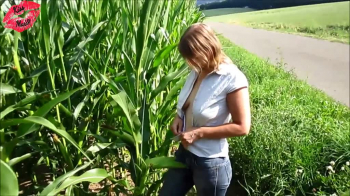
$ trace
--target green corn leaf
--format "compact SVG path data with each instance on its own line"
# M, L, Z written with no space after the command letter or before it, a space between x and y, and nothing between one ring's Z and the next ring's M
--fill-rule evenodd
M125 91L123 91L115 95L111 95L111 96L116 103L120 106L124 113L132 129L136 128L135 127L134 123L132 119L132 117L131 110L135 110L134 106L130 103L128 96ZM131 107L133 108L128 108Z
M113 143L95 143L93 146L89 147L90 148L86 151L89 152L95 153L106 148L112 144Z
M44 64L42 65L37 68L32 72L31 73L28 77L22 79L24 80L29 79L40 76L43 72L47 71L47 66L48 65Z
M149 111L149 107L146 102L146 97L145 97L142 104L141 110L139 111L139 115L141 118L141 132L142 138L141 149L142 157L144 157L149 154L150 149L149 140L151 135L150 130L150 126ZM146 90L145 88L145 92L146 94Z
M8 69L0 69L0 75L6 72Z
M132 29L131 26L130 22L126 8L126 6L123 6L122 9L122 19L121 19L123 23L123 29L125 29L123 32L123 40L126 40L127 33L128 31L125 30L127 29ZM123 43L122 48L124 49L124 45L125 46ZM122 42L124 43L126 42Z
M183 163L176 161L174 157L157 157L149 159L148 159L145 161L148 167L155 168L153 169L168 168L184 168L186 167Z
M69 51L77 46L79 42L80 41L79 36L76 35L76 31L73 30L75 30L73 26L68 26L68 24L66 25L71 28L65 33L63 38L61 38L59 39L63 39L64 42L62 50L64 52ZM66 23L61 23L64 24Z
M55 190L55 188L59 186L64 180L72 176L76 173L88 167L91 163L92 162L89 162L81 166L80 167L66 173L57 178L56 180L44 188L44 189L40 194L40 196L47 196Z
M147 191L147 196L151 196L154 191L158 189L163 181L163 177L161 180L156 180L158 181L153 182L149 189Z
M80 113L82 109L85 105L85 104L88 100L89 96L86 96L83 101L78 104L73 114L75 120L76 118L77 120L79 113L80 115Z
M4 144L3 143L1 147L0 148L0 155L1 160L6 161L7 161L16 145L18 144L19 140L20 139L16 138L12 140ZM1 126L1 122L0 124Z
M150 100L154 100L155 97L162 91L163 91L168 84L170 82L174 79L178 78L182 76L186 73L187 66L184 64L178 71L171 73L161 79L161 80L158 87L151 92L151 95Z
M105 93L107 88L105 87L103 87L103 89L102 93L99 94L101 95L96 98L94 98L93 103L93 107L92 105L91 112L95 107L95 106L101 103L102 103L104 102L100 102L101 98L104 96L104 92Z
M117 44L119 35L121 34L121 30L120 32L119 30L117 35L114 35L116 36L112 38L113 41L110 48L109 48L107 53L107 57L104 63L107 68L106 64L107 65L110 60L111 57L113 52L115 51L116 47L115 47ZM105 73L106 72L102 73L105 74Z
M67 99L76 92L84 88L88 85L84 85L73 90L62 94L47 103L36 111L33 115L34 116L36 116L45 117L48 112L55 106L59 103ZM17 135L17 137L22 137L35 131L39 128L38 125L32 124L23 124L25 125L20 125Z
M1 121L0 125L0 129L6 128L12 126L17 125L23 123L30 123L30 121L26 121L23 119L8 119Z
M171 130L167 130L166 133L165 140L164 138L162 145L161 143L161 147L157 150L152 152L149 157L152 157L153 158L157 156L167 156L169 151L170 145L172 141L171 138L174 137L174 136Z
M350 189L344 192L342 192L341 191L340 196L349 196L350 194Z
M84 53L88 58L95 68L98 68L99 63L85 50L84 49L80 49L80 51Z
M0 95L2 96L4 95L17 93L22 92L22 91L10 85L2 83L0 83Z
M93 28L89 34L89 37L85 40L79 43L78 48L80 48L79 50L85 47L85 46L88 42L93 41L95 36L98 32L98 31L102 25L106 23L106 21L101 21L103 22L100 22Z
M171 2L165 1L164 2L166 5L166 10L164 15L163 26L164 29L167 29L169 16L169 12L171 7Z
M72 186L69 186L65 191L65 195L74 195L73 189L74 191L73 187L74 188L73 184Z
M90 96L89 92L85 97L82 102L79 103L75 110L73 115L75 120L76 119L77 119L82 109L85 105L88 100L89 100ZM92 84L91 87L90 92L91 92L95 91L98 85L98 84L102 81L98 80Z
M169 57L170 54L173 49L177 47L177 44L173 44L168 46L167 46L161 50L157 53L154 60L153 67L155 67L159 66L162 61L166 58Z
M32 158L28 158L32 152L42 152L38 164L50 164L53 171L58 170L69 173L59 177L42 191L41 195L64 194L68 195L83 194L86 188L74 183L62 185L68 179L79 177L87 171L102 164L109 152L115 154L119 147L126 147L126 157L132 159L130 165L121 159L115 160L119 167L124 168L130 173L137 188L133 187L128 188L127 180L110 180L116 185L115 189L121 192L132 192L144 195L155 194L161 182L161 172L155 171L145 164L144 159L159 156L167 156L171 142L169 138L173 134L166 128L173 113L175 96L185 80L180 78L185 74L173 75L178 71L180 56L175 50L182 32L198 18L191 3L182 0L166 1L145 0L139 1L119 0L88 1L82 0L41 0L40 16L31 28L21 33L17 33L19 60L23 61L23 79L11 69L13 62L12 50L14 41L13 30L5 29L0 33L0 41L3 47L0 53L0 64L11 65L5 69L0 68L1 82L22 90L24 84L29 92L44 92L52 89L55 93L49 99L39 94L35 97L20 91L1 97L0 126L7 127L0 131L1 146L0 153L5 162L18 165ZM49 145L47 133L57 133L50 128L59 130L71 136L78 144L91 157L91 153L98 158L93 164L77 172L72 165L62 168L67 161L60 156L47 156L57 152L56 148ZM66 158L70 159L80 153L68 139L60 136L62 149L69 153ZM89 84L86 88L59 100L60 96L75 89L82 84ZM28 116L50 119L51 124L36 121ZM91 90L91 86L98 80L102 81L96 85L96 90ZM14 149L25 152L14 155ZM151 177L144 176L149 170ZM101 192L108 191L106 186ZM0 12L0 19L5 14ZM109 124L112 128L103 125ZM83 160L78 157L76 161Z
M68 187L82 182L86 182L97 183L104 179L108 177L108 174L105 169L95 168L96 169L92 169L79 176L72 176L65 179L59 186L55 187L52 191L47 194L47 196L53 196L57 194L61 191Z
M151 4L152 6L153 1L145 1L142 6L140 20L140 24L137 30L137 40L136 47L137 45L136 62L136 67L134 68L138 69L140 65L141 59L143 55L144 44L146 43L147 39L148 31L147 27L147 22L150 18Z
M104 5L106 7L108 5L108 1L99 1L99 4L98 2L97 8L95 20L95 24L97 24L100 19L101 15L105 12L102 11L102 5Z
M165 101L168 102L174 99L174 98L177 94L178 91L183 87L185 82L186 82L186 78L184 78L186 77L182 78L177 82L176 83L174 87L170 89L170 90L166 97Z
M142 170L135 159L138 159L137 154L136 156L132 156L129 164L129 168L131 177L133 181L136 185L136 186L140 184L140 182L142 175ZM139 159L142 159L140 156Z
M2 128L18 124L23 124L30 123L30 124L34 123L40 125L41 125L50 129L62 137L63 137L66 139L81 152L90 160L88 156L79 146L71 136L64 130L56 128L54 124L42 117L38 116L29 116L29 117L22 119L13 119L2 121L1 125L0 125Z
M95 26L93 30L90 35L93 39L90 45L92 46L90 47L89 48L89 53L91 54L95 49L101 42L101 40L105 39L106 36L108 36L108 32L106 30L102 29L100 29L101 26L106 23L105 21L103 22L101 22ZM109 24L112 20L112 19L111 17L108 22ZM94 31L96 28L96 32Z
M154 58L153 63L153 67L147 70L146 78L147 80L148 81L154 73L158 70L159 66L163 60L167 58L170 54L173 49L178 45L174 44L173 44L166 47L165 47L158 52Z
M122 89L119 84L119 87L118 84L117 84L111 79L106 77L105 75L99 74L99 78L103 81L107 83L108 83L109 86L112 91L116 93L117 92L121 91Z
M123 51L124 59L124 65L126 72L127 77L128 79L129 91L130 97L133 103L136 103L136 96L135 91L136 93L135 86L136 86L135 82L135 78L134 71L135 73L134 66L131 60L127 54L127 53Z
M28 94L29 96L20 101L16 104L8 107L4 110L0 112L0 120L2 119L8 114L20 107L22 107L35 101L43 95L47 93L48 92L45 92L41 93L35 93L32 95L33 94Z
M32 153L27 153L19 157L14 158L9 161L8 163L10 166L14 166L14 165L23 161L31 157L32 157L32 155L37 153L39 152L30 152Z
M88 38L83 41L82 41L78 44L77 49L76 47L77 53L73 56L74 62L78 61L82 56L84 54L83 49L87 43L92 41L93 39L94 41L94 37L98 31L101 26L107 22L105 21L101 21L103 22L98 23L91 31ZM80 25L76 23L76 27L79 29L81 28ZM81 29L80 31L82 31Z
M146 36L145 43L147 43L150 34L155 31L156 24L158 24L160 19L161 19L161 15L159 14L163 14L161 8L160 10L158 5L159 5L161 1L153 1L152 4L153 2L150 12L151 14L149 18L148 18L149 20L147 24L148 29L145 35Z
M172 18L174 18L178 15L179 15L180 12L183 5L184 5L185 1L178 1L178 3L174 12Z
M116 130L113 128L105 125L101 125L101 129L102 128L108 131L112 134L116 136L121 140L127 144L132 147L134 147L136 143L135 144L135 140L133 136L128 133L124 131L123 132L121 131Z
M17 196L19 193L19 189L17 177L13 170L11 168L8 164L1 160L0 161L0 184L0 195L12 195Z
M168 93L162 105L158 108L160 114L162 114L169 113L167 112L173 108L169 108L173 102L171 101L175 99L176 99L177 94L183 86L186 81L186 77L182 78L178 81L176 82L175 86L172 87ZM169 116L170 114L166 115Z
M41 8L40 15L42 21L42 25L41 27L43 34L43 39L44 39L46 55L49 55L50 47L50 26L47 24L49 24L47 8L48 8L47 4L47 0L42 0L41 3L40 10Z
M121 179L117 180L113 178L110 176L109 175L108 179L115 183L123 186L124 187L129 188L130 186L127 180L125 179Z
M150 81L150 80L153 75L153 74L157 72L160 66L156 66L158 67L153 67L147 70L146 77L145 75L146 81Z

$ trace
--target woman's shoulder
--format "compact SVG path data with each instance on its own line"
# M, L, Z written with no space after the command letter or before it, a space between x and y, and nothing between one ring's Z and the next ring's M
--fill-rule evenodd
M232 62L224 62L220 64L218 68L218 73L223 75L227 75L229 77L234 77L241 74L245 75L243 73L237 65Z
M220 65L219 74L225 75L224 76L224 80L228 90L227 91L227 92L231 92L235 90L236 89L243 87L248 87L248 80L244 73L240 70L238 66L233 63L223 63Z

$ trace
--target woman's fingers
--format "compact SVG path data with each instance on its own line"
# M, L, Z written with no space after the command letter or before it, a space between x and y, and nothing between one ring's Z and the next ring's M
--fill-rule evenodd
M178 118L180 117L175 117L175 118L170 128L174 135L177 135L181 133L182 132L182 128L183 124L182 119Z
M190 145L186 139L182 138L181 141L182 145L186 148Z

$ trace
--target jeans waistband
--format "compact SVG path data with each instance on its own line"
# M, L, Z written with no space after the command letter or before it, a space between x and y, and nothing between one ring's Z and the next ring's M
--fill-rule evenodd
M201 157L196 155L185 148L184 148L182 144L179 145L179 150L183 157L184 156L190 158L197 159L206 158L210 159L207 157ZM214 157L217 158L225 160L230 158L227 157ZM212 159L214 159L213 157Z

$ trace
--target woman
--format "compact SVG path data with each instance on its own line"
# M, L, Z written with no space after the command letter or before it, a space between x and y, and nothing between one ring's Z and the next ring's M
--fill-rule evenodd
M225 196L232 177L232 170L228 152L228 143L226 138L237 136L243 136L249 133L251 120L248 87L248 82L245 76L230 60L221 49L220 42L211 28L204 24L194 24L186 30L181 39L178 47L179 51L188 64L192 69L179 95L177 107L177 113L171 127L172 132L179 137L181 142L179 148L175 154L176 160L183 163L188 167L179 169L171 169L166 173L162 189L160 191L160 196L184 196L195 185L198 195L203 196Z

